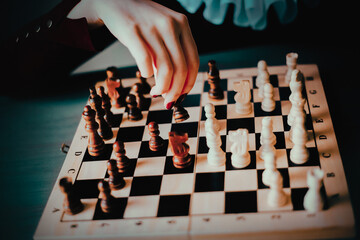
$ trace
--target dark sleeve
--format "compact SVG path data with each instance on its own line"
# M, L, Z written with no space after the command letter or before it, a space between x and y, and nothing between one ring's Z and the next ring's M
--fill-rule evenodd
M73 20L66 17L73 7L81 1L79 0L64 0L47 14L35 20L21 29L17 34L12 37L2 46L3 50L0 56L1 62L0 66L3 78L1 78L2 86L0 90L2 94L14 94L18 96L34 96L38 94L50 94L71 88L71 83L69 80L69 73L77 66L91 56L96 53L95 47L93 45L87 23L85 18Z

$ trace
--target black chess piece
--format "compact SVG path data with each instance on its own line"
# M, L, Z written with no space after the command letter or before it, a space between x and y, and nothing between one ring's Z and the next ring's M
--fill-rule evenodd
M114 116L111 110L111 101L109 97L105 92L105 90L103 86L101 86L98 88L99 96L101 97L102 101L102 108L104 109L105 113L105 119L110 126L113 127L117 127L116 125L116 121Z
M136 73L136 77L140 80L139 81L141 88L141 92L144 94L150 93L151 87L147 81L146 78L142 77L140 71L137 71Z
M64 211L65 213L70 215L74 215L81 212L84 208L84 206L81 201L79 196L78 195L74 190L71 178L67 177L64 177L60 179L59 184L61 191L64 193L65 197L63 204Z
M132 121L137 121L142 119L143 117L143 116L140 109L137 106L136 98L133 94L129 94L126 98L126 101L128 109L128 119Z
M103 212L107 213L114 212L117 206L115 204L115 196L114 198L111 194L111 189L109 184L107 181L101 180L98 184L98 188L100 192L101 196L101 200L100 205Z
M96 122L95 118L96 112L88 105L84 107L84 110L82 115L85 121L86 121L85 130L89 133L88 140L88 151L91 156L99 156L102 152L105 146L105 144L103 140L100 136L97 131L100 125Z
M102 107L102 101L101 96L97 95L96 91L94 87L91 87L90 90L91 95L90 96L90 103L92 107L96 112L96 120L99 125L99 129L98 132L101 137L106 140L110 139L113 137L113 133L111 128L110 126L105 120L104 115L105 117L105 112L103 108Z
M214 99L219 99L217 100L224 99L224 94L222 89L220 85L220 80L219 71L214 60L210 60L208 63L209 68L208 75L208 82L210 86L209 93L208 91L209 97L209 98Z
M164 140L159 135L160 133L158 125L156 122L150 122L148 125L149 135L151 136L149 142L149 147L151 151L157 151L163 148L164 146Z
M109 184L111 189L114 190L118 190L124 187L125 186L125 182L122 176L118 171L117 163L116 160L115 160L112 159L107 162L107 171L109 175Z
M173 116L176 123L178 123L186 120L190 117L186 109L179 104L175 104L173 108Z
M127 171L131 164L131 160L126 156L126 152L124 144L122 141L116 141L113 145L114 155L115 153L117 165L118 171L120 173L124 173Z
M137 107L141 110L145 109L144 108L145 102L145 97L144 97L142 92L141 89L141 83L135 83L132 87L132 89L134 93L135 99L136 97Z

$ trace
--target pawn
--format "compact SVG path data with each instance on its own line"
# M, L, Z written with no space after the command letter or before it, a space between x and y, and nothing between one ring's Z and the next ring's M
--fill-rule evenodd
M124 187L125 186L125 182L123 178L119 172L118 173L117 161L112 159L107 162L107 171L109 175L109 184L111 189L114 190L118 190Z
M160 134L158 124L155 122L150 122L148 125L149 135L150 133L149 147L151 151L158 151L164 147L164 142L163 138L158 135Z
M275 154L272 152L268 152L264 154L263 157L265 168L262 174L262 181L266 186L270 186L271 182L271 180L277 170L276 167L276 163Z
M104 115L105 117L105 112L103 108L102 107L102 101L101 96L97 95L96 91L94 87L91 87L90 90L91 95L90 96L90 103L92 107L96 112L96 120L99 124L99 128L98 132L101 137L105 140L111 139L113 137L113 133L111 128L110 126L105 120Z
M126 98L126 101L128 109L128 119L131 121L137 121L142 119L143 117L143 116L140 109L137 106L136 98L133 94L129 94Z
M286 55L286 64L288 68L285 77L285 81L286 83L290 83L291 78L291 74L293 70L295 70L297 66L298 54L296 53L291 52Z
M255 83L256 83L256 87L260 88L260 87L264 85L264 83L270 82L270 76L268 71L268 67L266 61L262 60L261 59L258 63L257 67L258 69L258 75L257 75Z
M111 110L111 102L109 97L105 92L105 90L103 86L100 86L98 89L99 95L102 99L102 108L104 109L105 113L105 119L110 126L112 127L116 127L116 123L115 118Z
M101 200L100 205L103 212L106 213L114 212L116 209L115 201L116 199L111 194L111 189L109 184L107 181L101 180L100 182L99 180L98 186L99 192L100 190Z
M277 141L276 138L275 134L273 132L273 123L271 117L264 117L262 120L262 126L260 138L260 142L261 146L259 150L260 154L260 158L263 159L265 153L270 152L274 154L275 156L275 151L276 151L275 147L274 147Z
M137 79L138 77L139 82L141 85L141 92L144 94L150 93L151 87L147 81L146 82L146 78L142 77L140 71L137 71L136 74Z
M85 130L89 133L88 142L88 151L91 156L99 156L103 150L105 146L105 144L103 140L100 136L97 131L99 127L98 123L96 122L95 117L96 114L94 110L88 105L84 107L84 110L82 115L85 121L86 121Z
M210 60L208 63L209 70L208 71L208 82L210 86L209 92L208 92L210 100L211 99L224 99L224 94L222 89L220 85L220 78L219 71L214 60Z
M142 92L141 89L141 83L136 83L132 86L132 90L136 99L137 105L137 107L141 110L143 110L145 103L145 97L144 97Z
M269 192L267 201L269 206L274 207L280 207L286 205L288 201L288 197L286 193L284 192L283 187L283 178L279 171L277 169L272 175L271 179L269 179L270 190Z
M204 109L206 118L207 118L205 122L210 122L212 123L208 123L213 126L216 131L220 131L220 126L219 122L216 118L215 106L211 103L209 103L205 105Z
M173 111L173 116L176 123L182 122L186 120L190 117L186 109L179 104L175 104L173 108L174 108Z
M79 196L74 191L72 181L69 177L65 177L61 179L60 178L59 185L61 190L65 196L65 198L63 204L64 211L65 213L70 215L74 215L80 212L84 209L84 206L81 201Z
M324 207L324 200L321 194L320 190L322 186L323 176L324 178L324 172L320 169L312 169L307 172L307 184L309 188L304 198L304 203L303 203L305 210L306 210L310 213L315 213L321 211Z
M125 173L129 168L131 164L131 160L126 156L126 152L124 144L122 141L116 141L113 145L113 150L116 157L116 161L119 174L120 173Z
M271 83L266 83L263 88L264 88L264 97L262 101L261 106L262 110L266 112L271 112L275 110L275 106L276 106L274 98L274 91L273 87Z

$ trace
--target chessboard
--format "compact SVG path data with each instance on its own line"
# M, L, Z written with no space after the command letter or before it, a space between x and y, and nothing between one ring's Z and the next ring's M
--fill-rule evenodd
M80 122L55 185L47 203L35 234L35 239L198 239L234 239L238 237L257 238L279 238L290 239L351 237L354 233L354 219L345 176L335 134L318 68L315 64L300 64L296 67L304 74L306 123L306 127L310 137L306 144L310 157L305 164L295 164L288 158L293 145L289 138L290 127L286 121L291 107L289 86L285 80L286 66L269 66L270 82L274 88L275 110L271 112L263 112L255 82L257 74L257 67L220 70L220 85L224 92L224 100L215 100L208 97L209 86L207 72L199 72L195 85L181 104L191 116L186 120L177 124L173 118L173 111L164 109L162 97L153 98L149 95L145 95L147 103L142 111L143 117L140 121L129 121L125 107L111 109L118 123L113 129L113 138L105 141L105 147L103 153L95 157L91 156L87 150L88 134L85 130L85 122L79 113ZM259 156L261 124L263 117L271 116L276 141L276 166L283 178L283 189L289 200L286 204L280 207L272 207L267 204L267 196L270 190L262 181L264 162ZM108 179L107 166L108 159L116 159L113 149L114 141L123 140L127 156L131 161L131 166L124 174L125 185L122 189L110 191L119 207L116 212L104 213L100 207L101 198L98 187L99 181ZM226 163L220 167L207 164L207 148L204 124L206 120L204 106L211 102L215 107L216 118L221 126L220 130L222 149L226 154ZM249 134L249 152L252 160L247 167L239 169L232 166L228 131L246 128ZM304 209L303 202L308 189L307 180L307 172L312 169L322 169L324 176L321 191L325 201L323 210L315 213L310 213ZM172 161L173 155L169 145L169 133L172 131L188 133L187 143L190 147L191 164L185 168L175 168ZM72 215L66 214L63 209L64 196L60 190L59 180L65 176L72 178L74 188L85 208L79 213ZM243 80L249 80L251 85L251 103L253 111L247 115L240 115L235 112L234 83ZM149 150L149 132L147 124L156 121L165 145L163 149L156 152ZM135 77L121 80L123 87L130 89L133 84L139 80ZM97 86L106 86L103 80L99 79ZM148 84L154 85L154 79L149 77Z

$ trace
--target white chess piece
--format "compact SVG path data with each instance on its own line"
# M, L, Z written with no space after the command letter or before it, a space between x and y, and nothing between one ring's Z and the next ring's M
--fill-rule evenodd
M264 96L261 105L262 110L266 112L271 112L275 110L275 106L276 106L274 98L274 90L272 85L270 84L272 83L265 83L263 89L263 94Z
M288 68L285 77L285 82L288 83L289 83L291 79L291 75L292 71L296 69L297 65L298 55L299 54L291 52L286 55L286 64Z
M239 82L235 82L234 85L234 90L237 92L234 97L235 101L235 110L238 114L245 115L250 114L252 111L252 106L250 101L251 99L251 90L250 81L248 80L242 80Z
M261 160L264 156L264 153L268 152L272 152L275 156L275 152L276 150L274 146L276 143L276 137L274 133L273 132L273 123L271 117L264 117L262 120L262 126L260 138L260 142L261 146L259 150Z
M262 174L262 181L266 186L270 186L271 182L271 180L276 171L277 171L276 166L276 161L275 154L272 152L266 152L268 153L264 153L263 159L264 161L265 169Z
M296 123L297 127L301 127L303 130L300 132L304 133L301 137L305 138L302 140L306 142L307 142L308 138L307 130L305 125L306 121L306 116L305 111L295 111L293 117L293 121L291 122L297 122L292 124L293 125L290 129L289 134L289 139L292 143L293 141L293 131L294 127L293 127Z
M270 81L270 74L269 74L267 65L266 61L262 60L261 59L258 63L257 67L258 71L258 74L255 81L256 87L260 88L265 83Z
M308 136L306 129L304 128L304 124L302 116L297 118L296 117L292 127L291 135L291 139L293 143L293 147L290 151L290 160L296 164L302 164L306 162L308 160L309 156L309 152L307 148L306 147Z
M224 165L226 160L226 156L225 152L221 149L221 145L222 143L219 131L220 130L220 126L218 123L217 119L215 117L215 109L213 105L208 103L205 107L206 117L208 117L206 121L205 122L205 129L207 146L209 147L209 151L207 156L208 162L211 165L216 166L220 166Z
M322 210L324 206L324 201L320 193L320 190L322 186L322 181L324 176L324 172L320 169L312 169L307 172L307 184L309 188L304 198L304 207L308 212L313 213L317 212Z
M271 175L270 184L270 190L269 192L267 202L268 200L268 205L272 207L280 207L286 205L288 201L288 197L286 193L283 190L283 178L279 171L277 170Z
M287 118L287 122L289 126L292 126L295 117L300 115L305 114L305 112L304 108L306 100L302 98L298 98L296 97L297 98L293 98L290 100L292 105Z
M216 117L215 108L213 104L211 103L209 103L205 105L204 109L206 118L207 118L205 122L209 122L208 125L210 124L218 131L220 131L220 125L218 121L215 117Z
M239 129L235 131L229 131L229 139L232 143L230 150L232 154L231 157L231 162L234 167L239 168L243 168L249 165L251 161L251 158L249 152L248 130L246 129Z

